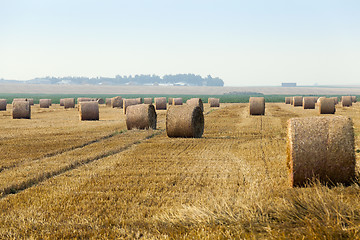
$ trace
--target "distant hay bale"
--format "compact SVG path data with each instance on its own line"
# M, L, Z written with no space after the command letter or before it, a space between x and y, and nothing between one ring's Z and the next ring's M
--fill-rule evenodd
M290 97L285 97L285 104L290 104Z
M154 99L155 109L158 110L166 110L167 108L167 106L166 97L159 97Z
M348 107L352 106L352 97L350 96L342 96L341 100L342 102L342 106L344 107Z
M7 100L5 99L0 99L0 111L6 111L7 105Z
M157 119L157 115L155 109L155 107L151 104L139 104L135 105L132 105L127 107L126 114L126 122L127 128L128 130L135 129L150 129L148 128L156 129Z
M183 99L181 98L173 98L172 106L173 105L183 105Z
M39 100L40 108L49 108L50 107L50 103L49 99L41 99Z
M304 97L303 100L303 108L306 109L315 109L315 102L313 97Z
M84 102L92 101L91 100L91 98L86 98L82 97L77 99L77 103Z
M105 104L105 103L104 99L100 98L98 98L95 100L99 103L97 104Z
M60 99L60 106L64 106L64 99Z
M199 106L203 112L204 110L203 103L201 99L202 98L192 98L186 101L188 102L186 102L188 105Z
M168 137L174 137L195 138L200 138L204 131L204 117L203 112L199 106L191 105L179 105L175 106L171 106L167 111L166 118L166 131Z
M288 121L287 152L287 163L289 170L289 179L291 187L306 185L310 180L317 179L322 183L333 184L342 183L349 184L353 181L355 174L354 136L353 125L351 119L343 116L337 116L335 117L320 117L298 118L293 118Z
M141 98L136 98L137 104L142 104L143 103L143 99Z
M107 107L111 107L111 98L106 98L105 103Z
M172 105L173 101L173 99L174 98L170 97L168 99L168 104L171 105Z
M336 106L338 103L338 97L330 97L330 99L333 99Z
M293 98L293 105L294 107L301 106L302 106L303 102L303 97L301 96L296 96L294 97Z
M97 102L95 101L86 101L84 102L80 102L79 105L79 109L80 119L81 121L88 120L99 120L99 106Z
M293 105L293 97L290 97L290 105Z
M12 113L12 118L15 119L30 119L31 117L31 107L29 101L25 101L15 100L17 101L13 101L12 106L13 106Z
M354 103L358 102L357 101L357 97L355 96L351 96L353 104Z
M208 102L211 108L212 107L220 107L220 99L218 98L208 98Z
M123 99L123 111L125 115L127 112L128 105L129 106L136 105L138 104L138 100L136 99Z
M144 104L152 104L152 100L153 102L152 98L144 98Z
M111 100L111 107L114 108L122 108L123 106L123 100L121 96L115 96L117 97L113 97Z
M335 108L335 103L333 99L327 98L323 98L320 100L319 107L319 113L322 114L334 114L336 109Z
M73 98L65 98L64 101L64 107L65 109L70 108L75 108L75 99Z
M250 97L249 100L249 109L250 115L264 115L265 113L265 101L264 97Z

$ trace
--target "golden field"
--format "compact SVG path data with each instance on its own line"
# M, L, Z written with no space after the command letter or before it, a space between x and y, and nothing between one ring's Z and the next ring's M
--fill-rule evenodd
M98 239L108 238L133 239L288 239L327 239L360 238L360 188L357 182L348 187L340 186L329 188L316 183L307 188L290 188L286 163L286 146L287 120L293 117L319 116L318 110L306 110L281 103L267 103L265 116L250 116L248 104L222 104L220 108L211 108L205 103L205 132L201 139L167 138L165 130L166 111L158 111L158 130L126 130L125 117L122 110L100 106L100 121L79 121L78 109L65 109L55 104L48 109L40 109L38 105L32 107L32 119L11 120L11 104L8 110L0 113L0 239L22 239L87 238ZM344 108L337 104L336 115L350 116L354 123L356 149L359 149L360 103L355 103L352 108Z

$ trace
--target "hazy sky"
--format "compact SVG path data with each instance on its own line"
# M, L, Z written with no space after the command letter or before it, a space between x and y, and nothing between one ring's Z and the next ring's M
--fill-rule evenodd
M278 85L282 82L296 82L301 85L326 84L360 84L360 0L249 0L245 1L207 0L130 0L126 1L118 0L0 0L0 78L26 80L36 77L51 76L61 77L65 76L112 77L116 75L155 74L160 75L182 73L191 73L222 78L227 86Z

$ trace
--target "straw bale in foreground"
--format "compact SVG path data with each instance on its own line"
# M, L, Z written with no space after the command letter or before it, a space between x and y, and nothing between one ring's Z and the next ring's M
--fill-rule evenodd
M139 104L135 105L132 105L127 107L126 114L126 121L127 129L130 130L135 128L136 129L150 129L148 128L156 129L157 117L157 115L154 106L150 104Z
M249 100L249 109L250 115L264 115L265 113L265 101L264 97L250 97Z
M84 102L80 102L79 105L79 109L80 119L81 121L88 120L99 120L99 106L97 102L95 101L86 101Z
M15 100L17 101L13 101L12 106L13 106L12 113L12 118L15 119L30 119L31 117L31 107L29 101L25 101Z

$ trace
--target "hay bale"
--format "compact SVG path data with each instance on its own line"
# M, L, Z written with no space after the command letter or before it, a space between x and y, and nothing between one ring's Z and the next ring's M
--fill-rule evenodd
M327 98L323 98L320 100L319 107L319 113L322 114L334 114L335 112L335 103L333 99Z
M173 99L174 98L170 97L168 99L168 104L171 105L172 105L173 101Z
M301 96L296 96L294 97L293 98L293 105L294 107L301 106L302 106L303 102L303 97Z
M353 104L354 103L358 102L357 101L357 97L355 96L351 96Z
M183 105L183 99L181 98L173 98L172 106L173 105Z
M115 96L117 97L113 97L111 100L111 107L114 108L122 108L123 106L123 100L121 96Z
M351 119L343 116L338 116L334 117L321 117L299 118L293 118L288 121L287 163L289 170L289 178L291 186L304 186L310 180L317 179L324 183L334 184L339 183L350 184L355 176L354 130Z
M201 99L199 98L192 98L186 101L188 102L186 102L188 105L199 106L203 112L204 110L203 103Z
M12 118L15 119L30 119L31 117L31 106L29 102L30 101L25 101L15 100L17 101L13 101L12 106L13 104L12 114Z
M50 107L50 103L49 99L41 99L39 100L40 108L49 108Z
M95 101L86 101L84 102L80 102L79 105L79 109L80 119L81 121L88 120L99 120L99 106L97 102Z
M290 97L285 97L285 104L290 104Z
M290 97L290 105L293 105L293 97Z
M64 99L60 99L60 106L64 106Z
M333 99L335 105L339 104L338 103L338 98L336 97L330 97L330 99Z
M352 106L352 97L350 96L342 96L341 100L342 102L342 106L344 107L348 107Z
M166 97L159 97L154 99L155 107L156 110L166 110L167 108L167 106Z
M212 107L220 107L220 99L218 98L208 98L208 102L211 108Z
M313 97L304 97L303 100L303 108L306 109L315 109L315 102Z
M98 98L95 100L99 103L97 104L105 104L105 103L104 99L100 98Z
M111 107L111 98L106 98L105 103L107 107Z
M7 105L7 100L5 99L0 99L0 111L6 111Z
M136 98L137 102L137 104L142 104L143 103L143 99L141 98Z
M152 98L144 98L144 104L152 104Z
M123 111L125 115L127 112L128 105L129 106L136 105L138 104L138 100L136 99L123 99Z
M249 100L249 105L250 115L264 115L265 113L265 101L264 97L250 97Z
M149 104L139 104L135 105L132 105L127 107L126 114L126 121L127 129L130 130L135 128L138 129L150 129L148 128L156 129L157 120L157 116L154 105Z
M75 108L75 99L73 98L65 98L64 101L64 107L65 109L70 108Z
M77 103L84 102L92 101L91 100L91 98L88 98L82 97L77 99Z
M167 111L166 118L166 131L168 137L175 137L196 138L200 138L204 131L204 117L203 112L199 106L191 105L179 105L175 106L171 106Z

